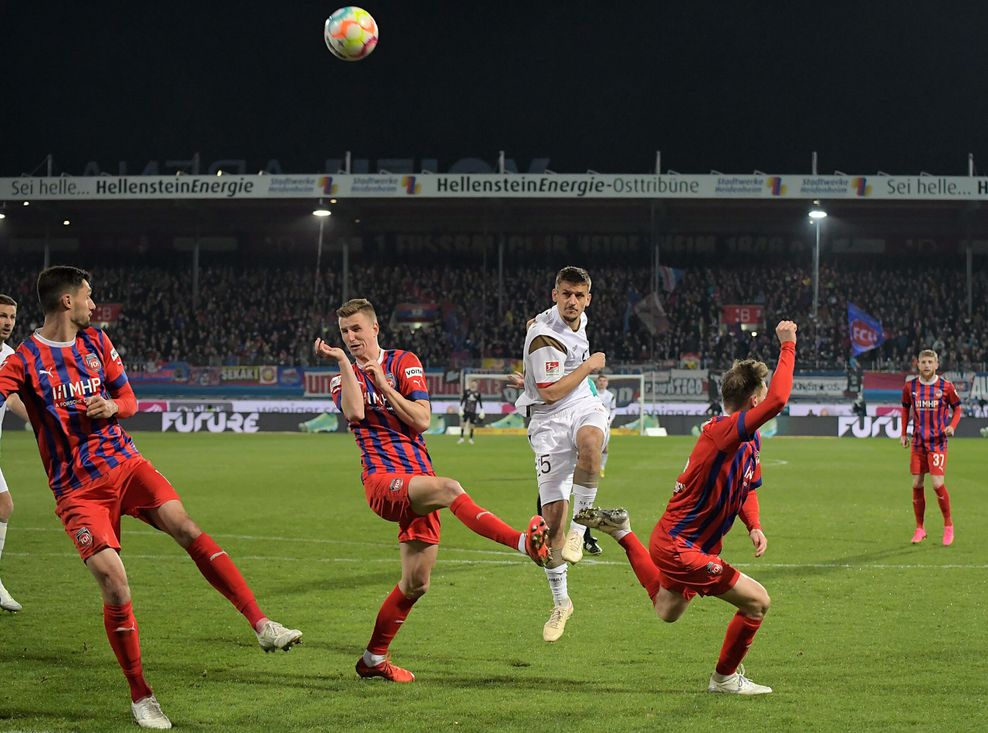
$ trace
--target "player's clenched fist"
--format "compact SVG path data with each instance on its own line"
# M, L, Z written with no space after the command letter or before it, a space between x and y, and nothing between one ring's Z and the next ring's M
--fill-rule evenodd
M794 321L784 320L779 322L776 328L776 332L777 336L781 342L796 342L796 337L797 325Z
M604 352L595 352L589 358L587 362L590 367L592 372L598 372L603 370L606 365L606 357Z

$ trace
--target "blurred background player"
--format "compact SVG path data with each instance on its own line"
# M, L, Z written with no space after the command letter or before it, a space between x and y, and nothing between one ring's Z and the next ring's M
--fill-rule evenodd
M463 394L460 405L461 433L458 443L463 443L468 431L470 444L474 444L474 426L484 419L482 396L478 389L478 384L476 380L471 380Z
M9 296L0 294L0 367L15 350L7 343L16 324L17 302ZM0 560L4 549L9 519L13 510L13 501L3 474L0 469ZM12 394L0 407L0 436L2 436L2 424L7 406L20 418L27 421L27 413L18 396ZM22 610L22 606L11 596L0 579L0 609L15 612Z
M902 430L900 440L903 447L908 447L910 443L907 431L908 422L913 419L913 434L910 461L910 471L913 476L913 504L916 526L911 542L915 544L924 540L927 534L924 528L925 510L924 475L929 473L944 521L943 545L948 546L954 542L954 526L952 520L949 494L945 485L945 472L948 437L953 436L962 415L959 397L953 384L936 373L939 365L937 352L927 349L918 354L919 376L906 383L903 389L901 414ZM952 413L948 424L948 407Z
M143 728L167 729L172 727L143 675L137 622L133 612L127 574L120 556L120 516L127 513L172 536L189 554L205 578L249 621L263 651L286 650L301 640L302 633L270 620L260 609L251 590L228 555L190 519L173 487L141 454L117 420L135 414L138 404L118 354L105 332L90 325L94 307L89 272L73 267L58 266L45 269L38 277L37 292L45 318L42 327L24 341L0 369L0 407L11 394L20 394L37 439L40 453L56 502L56 511L84 563L98 583L103 600L104 625L107 637L130 687L133 719Z
M587 317L584 312L591 301L591 278L585 269L565 266L557 275L552 293L553 307L539 315L528 329L524 347L524 391L515 406L530 417L528 438L536 457L535 465L543 516L549 526L552 555L545 568L554 606L543 630L544 641L555 642L562 636L567 621L573 613L573 605L568 593L566 562L575 563L582 559L585 527L574 520L566 531L570 495L573 496L574 512L594 505L601 465L601 452L608 429L607 412L598 398L588 377L604 368L607 360L601 351L591 355L586 330Z
M598 396L608 413L608 430L602 447L600 477L604 478L609 455L609 445L610 431L616 415L616 394L608 388L609 381L606 375L600 374L596 380L596 387ZM602 549L588 526L584 535L584 550L594 556L602 554Z
M372 636L362 657L355 664L360 677L380 677L395 682L413 682L414 674L390 662L388 648L418 599L427 592L440 541L440 509L447 508L473 532L525 554L541 567L548 558L547 531L542 516L532 517L525 532L519 532L475 503L456 480L436 476L422 435L431 423L431 406L422 364L413 352L382 349L378 342L379 324L373 305L367 299L352 299L336 310L342 340L355 361L351 363L345 351L317 338L313 347L317 357L336 360L341 373L331 380L331 394L338 408L346 417L360 449L363 469L361 477L369 507L382 518L397 524L402 576L379 610Z
M761 529L757 493L761 480L759 427L782 411L791 392L795 359L796 323L782 320L775 329L781 345L778 363L767 391L764 381L770 370L764 363L752 360L737 362L724 376L722 386L723 400L729 416L714 417L705 423L663 515L653 530L648 551L631 531L626 510L589 508L577 516L582 522L612 535L624 548L638 580L648 592L658 616L666 622L678 621L695 595L714 595L739 609L728 626L716 668L708 684L708 692L754 695L772 692L771 688L748 680L740 666L771 603L763 585L737 570L719 556L723 539L739 515L748 530L757 558L764 554L768 542Z

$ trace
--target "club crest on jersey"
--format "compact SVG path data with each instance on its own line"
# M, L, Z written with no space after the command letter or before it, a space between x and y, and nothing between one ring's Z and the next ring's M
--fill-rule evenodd
M545 361L545 372L547 376L551 376L558 375L560 371L560 361Z
M394 478L390 483L389 487L390 491L394 492L399 491L402 487L403 479L399 478Z
M75 540L78 547L83 548L90 546L92 544L93 540L92 534L88 528L82 528L75 533Z
M99 370L101 364L97 355L93 353L87 353L84 357L84 361L86 365L90 370L97 371Z
M706 569L708 573L713 576L717 576L721 575L723 570L723 566L715 562L712 561L707 563Z
M388 372L386 375L386 379L388 383L392 388L396 388L396 379L392 373Z

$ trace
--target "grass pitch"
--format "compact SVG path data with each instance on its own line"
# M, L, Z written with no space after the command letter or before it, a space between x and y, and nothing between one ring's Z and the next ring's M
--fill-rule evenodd
M954 547L942 548L940 513L928 486L927 542L910 545L913 526L908 455L894 440L767 439L762 454L765 485L759 492L769 552L757 561L740 521L726 541L724 557L766 585L774 604L745 663L752 679L773 686L775 694L749 700L705 693L732 608L716 599L698 600L675 625L657 620L618 546L603 535L604 555L570 569L569 586L576 610L561 641L549 646L540 637L551 603L544 575L525 558L472 534L444 511L443 543L430 592L418 603L391 648L394 661L413 670L419 679L409 686L357 679L352 667L369 637L377 609L400 576L395 527L372 515L362 498L357 450L350 436L137 434L138 447L176 485L190 513L235 559L268 615L305 631L304 645L288 654L264 655L243 618L201 578L191 560L173 541L130 518L123 519L123 544L141 635L146 676L178 730L495 731L551 730L834 731L984 731L988 565L981 551L988 529L984 484L985 442L953 439L947 476L958 534ZM0 574L25 611L0 616L0 731L132 731L126 685L103 633L100 595L53 513L53 504L31 435L6 433L1 464L16 500ZM520 528L534 511L533 458L523 437L480 437L475 447L429 436L437 473L458 478L479 503ZM694 439L615 437L599 502L628 506L638 535L646 538L664 506Z

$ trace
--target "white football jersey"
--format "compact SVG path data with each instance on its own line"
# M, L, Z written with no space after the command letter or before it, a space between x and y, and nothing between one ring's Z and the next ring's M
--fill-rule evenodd
M1 367L8 357L15 353L15 350L5 342L0 347L0 365ZM2 427L3 421L6 411L6 402L0 407L0 436L2 436Z
M590 347L586 333L587 315L581 315L580 329L574 332L559 315L557 307L553 307L536 316L536 321L526 334L524 350L525 376L525 390L515 403L519 411L534 405L539 407L538 414L547 414L568 408L582 400L597 400L596 389L588 379L583 381L567 395L551 405L546 405L537 389L549 386L575 370L590 357Z
M606 389L598 394L601 402L608 412L609 419L609 423L612 423L615 417L616 411L616 394L610 390Z

